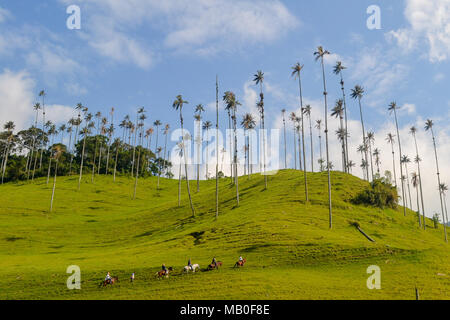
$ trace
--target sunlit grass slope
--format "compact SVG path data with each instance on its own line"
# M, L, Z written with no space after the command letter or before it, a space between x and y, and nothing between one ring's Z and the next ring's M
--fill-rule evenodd
M405 218L402 210L381 210L376 208L352 205L349 200L365 186L366 182L352 176L333 172L333 230L328 229L327 184L326 174L309 174L310 202L304 203L303 173L288 170L269 177L269 189L264 191L264 178L259 175L240 178L240 206L236 208L235 189L229 178L220 180L220 217L215 222L215 181L201 181L200 192L196 193L196 182L192 181L193 201L198 215L192 219L184 181L182 188L182 208L177 205L178 181L161 179L161 190L156 190L156 178L139 180L136 200L132 200L134 180L120 176L114 184L111 176L97 176L93 185L89 175L82 181L81 190L77 192L77 177L58 177L53 214L48 212L51 194L51 183L47 186L44 178L34 183L7 184L0 187L0 298L5 299L414 299L416 286L422 299L450 299L450 246L444 242L442 227L435 231L430 220L426 231L420 230L415 213L409 211ZM221 270L184 275L180 271L190 257L204 269L214 256L225 264ZM68 290L66 286L66 267L77 264L81 269L82 290ZM369 275L365 272L370 264L381 267L381 290L368 290L366 283ZM97 288L107 271L119 277L120 283L112 287ZM154 275L163 263L176 269L169 279L157 280ZM356 222L377 242L371 243L349 223ZM232 268L240 254L249 261L243 269ZM127 280L133 271L137 280L132 284Z

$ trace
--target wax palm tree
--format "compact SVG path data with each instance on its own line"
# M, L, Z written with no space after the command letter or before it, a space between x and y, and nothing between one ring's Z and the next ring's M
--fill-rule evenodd
M11 121L9 121L4 125L4 129L7 130L7 144L4 155L3 160L2 177L2 182L1 180L2 185L4 182L4 178L6 170L8 159L8 155L9 157L11 143L13 142L14 138L13 132L15 128L15 124Z
M237 154L237 125L237 107L241 105L241 104L236 98L235 94L230 91L226 91L223 98L227 109L231 111L232 117L234 136L234 155L233 159L234 171L236 190L236 194L237 206L239 206L239 182L238 177Z
M53 184L51 200L50 208L50 212L52 212L53 208L54 196L55 195L56 183L57 174L59 161L61 156L65 151L64 147L61 145L57 145L53 148L53 152L52 156L55 161L55 167Z
M350 174L352 174L352 169L356 166L356 162L355 164L351 159L348 164L348 169Z
M438 184L438 188L440 188L441 184L439 168L438 157L437 150L436 141L433 129L434 124L432 120L428 119L425 124L425 130L431 132L432 136L434 150L436 163L437 173ZM444 227L445 241L448 242L447 237L446 227L444 213L444 208L442 194L443 193L439 192L440 198L441 207L442 215L444 223Z
M328 187L329 209L329 228L332 229L332 210L331 187L331 180L329 152L328 141L328 118L327 111L328 113L327 97L326 80L325 75L324 60L324 56L330 54L330 52L326 51L320 45L317 50L314 54L316 58L316 61L320 60L322 68L323 86L324 91L323 92L324 97L325 121L325 125L326 147L326 157L328 177Z
M299 64L301 63L297 63L292 69L293 70L291 76L292 76L296 79L298 78L299 91L300 103L300 109L301 117L300 115L301 125L301 129L303 156L304 173L305 195L306 201L309 201L308 190L307 174L306 165L306 152L305 148L304 129L304 115L303 98L302 93L301 76L301 72L304 66Z
M183 121L182 109L185 104L188 104L188 102L184 100L183 99L182 95L178 95L172 105L174 109L179 111L180 119L181 131L184 132ZM194 207L192 201L190 190L188 174L188 168L184 143L185 139L184 134L182 139L183 145L183 152L185 159L185 166L186 178L187 188L190 204L192 215L195 216L195 212Z
M245 158L246 164L248 160L248 162L247 167L248 165L248 178L250 178L250 138L248 132L248 131L253 129L255 127L256 123L252 114L248 113L246 114L245 114L241 122L241 125L244 129L246 140L247 147L245 151ZM284 117L284 111L283 113L283 119ZM247 154L248 151L248 156Z
M445 183L441 183L440 186L440 191L442 194L444 201L445 211L446 221L447 226L449 222L448 218L447 205L446 199L446 195L448 191L448 187Z
M91 120L93 115L89 113L85 115L85 121L86 123L84 128L81 133L83 136L83 145L81 157L80 170L78 185L78 190L80 190L83 168L85 151L86 141L87 136L91 133L90 127L91 129L92 125Z
M293 125L294 139L294 144L293 142L294 148L294 159L295 165L294 167L296 171L297 169L297 154L296 137L296 121L297 117L294 111L290 115L289 119L291 120Z
M208 145L209 145L207 142L206 147L206 153L205 166L206 164L205 171L205 179L208 180L209 178L208 161L209 163L208 152L209 152ZM209 121L205 121L203 124L203 130L206 130L206 139L208 143L209 141L209 131L212 127L212 123Z
M322 135L321 137L322 129L322 120L318 119L320 120L316 120L315 128L318 130L319 143L320 157L318 161L320 165L320 170L322 173L323 169L323 162L322 145Z
M219 214L219 169L218 171L219 165L219 144L218 140L219 132L219 92L218 75L216 75L216 139L215 137L216 143L216 147L215 151L216 155L216 211L215 218L217 221Z
M165 138L164 151L164 155L163 162L166 173L167 173L168 163L168 159L166 162L167 145L168 136L170 128L170 125L168 124L166 124L164 128L163 135L164 133Z
M138 142L138 146L141 146L138 151L138 156L136 165L136 169L135 184L134 189L133 200L137 199L136 198L136 192L138 183L139 173L140 160L141 154L143 134L144 122L146 118L145 112L146 111L142 108L139 119L140 120L137 126L137 129L139 137ZM158 187L159 185L159 175L158 177Z
M255 73L253 82L254 81L256 85L260 85L260 100L258 104L258 108L260 113L261 119L261 124L263 132L263 164L265 184L265 189L269 188L268 187L268 183L267 179L268 179L266 172L266 143L265 136L266 136L264 132L265 130L265 116L264 101L263 86L264 78L264 74L262 71L258 70L256 74Z
M110 150L111 142L113 141L114 125L114 111L115 111L114 107L112 107L110 112L111 120L109 128L107 132L108 133L107 148L106 166L105 171L105 175L108 175L109 170L109 166ZM145 113L144 108L141 108L141 115L144 111Z
M376 149L373 152L373 156L375 156L375 164L377 167L377 173L379 177L380 174L380 167L381 163L380 156L381 153L379 149L378 148L374 148Z
M373 163L373 159L372 154L373 156L372 147L375 143L375 133L371 131L370 130L367 134L367 140L368 150L370 157L370 164L372 180L374 179L374 172Z
M314 172L314 160L313 137L312 126L311 113L312 109L310 105L306 105L304 109L304 116L305 114L308 118L309 122L310 140L310 147L311 165L311 172Z
M156 145L155 149L157 158L160 158L160 155L158 151L159 149L159 128L162 124L160 120L156 120L153 124L156 128ZM158 170L158 176L159 174L159 168ZM159 188L159 184L157 187Z
M45 90L41 90L39 94L39 97L43 98L42 99L43 120L42 125L42 130L45 131L46 117L45 119L46 114L45 109L45 100L46 94ZM43 151L45 147L46 149L46 140L44 140L44 148L41 149L39 170L40 169L42 169L42 165Z
M410 176L409 175L408 170L408 163L412 162L411 161L410 159L407 155L403 155L401 163L405 166L406 177ZM409 206L412 211L412 204L410 188L409 179L407 179L407 183L409 198ZM405 195L406 197L406 194Z
M399 131L398 121L397 116L397 109L400 109L397 106L395 102L391 102L388 109L389 112L394 114L396 127L397 132L397 136L399 148L400 168L400 173L401 177L403 177L403 169L401 163L403 155L402 153L401 142ZM406 192L404 188L404 180L402 179L402 195L404 215L406 216L406 208L405 204L406 198Z
M47 133L49 137L51 137L50 155L51 155L53 150L54 140L54 138L57 134L56 126L50 121L48 121L46 125L47 129L48 127L48 131ZM46 184L48 185L49 182L51 165L52 157L50 156L49 159L48 172Z
M365 161L364 157L367 147L366 145L359 145L357 149L357 153L358 151L361 155L362 161L361 163L367 164L367 161ZM365 180L369 180L368 173L365 171L364 170L366 169L367 165L361 165L361 167L363 170L363 176Z
M104 137L105 137L108 131L107 125L108 121L106 117L102 117L99 130L99 134ZM97 174L100 175L102 158L103 144L103 138L100 142L99 149L99 153L97 170L98 170Z
M414 126L410 128L410 134L413 136L415 144L416 153L415 162L417 165L420 194L422 209L423 218L424 224L423 222L424 231L426 227L425 218L425 212L424 201L422 183L422 178L421 174L420 165L421 160L419 154L419 152L416 135L418 129Z
M179 161L180 161L179 166L178 188L178 207L182 206L181 205L181 183L182 163L182 159L184 154L183 152L184 148L184 144L183 142L179 142L177 145L178 149Z
M363 137L363 142L364 146L367 143L365 130L364 121L361 102L364 92L364 90L362 86L356 85L354 89L352 89L351 97L354 99L358 99L360 114L360 118L362 127ZM368 159L367 150L365 153L365 158L366 163L368 163ZM366 170L367 170L366 175L369 181L369 174L368 167L367 165Z
M35 120L33 130L33 139L31 153L30 159L32 160L36 146L37 134L37 125L39 113L39 111L41 108L40 104L38 103L36 103L33 107L33 108L36 112ZM27 180L30 174L32 161L30 161L28 170L27 171ZM34 163L34 169L36 165L37 155L36 153L36 159Z
M78 112L78 115L76 119L74 119L74 124L76 127L76 128L73 145L74 146L74 148L78 141L79 128L82 122L81 113L86 108L80 103L78 103L75 108ZM73 158L74 152L72 152L71 158L69 171L69 175L73 174L72 173L72 168Z
M202 117L202 113L206 111L205 110L202 104L198 104L195 108L195 113L194 117L197 123L197 131L198 129L197 135L195 139L195 141L197 145L197 161L196 159L197 165L197 192L201 191L200 190L200 165L202 156L201 155L203 143L203 137L201 132L202 126L201 127Z
M94 157L92 169L91 180L92 184L94 181L96 162L97 153L99 141L98 136L99 136L101 131L101 127L100 124L102 119L102 115L101 112L97 112L95 115L96 120L97 118L97 123L96 127L97 131L95 138L95 142ZM99 163L100 163L101 155L101 147L100 145Z
M396 136L391 133L388 133L386 140L391 146L393 160L393 164L394 182L394 186L397 187L397 179L396 172L395 157L395 153L394 149L395 139Z
M295 120L296 125L295 128L297 135L298 152L299 164L299 170L302 171L303 171L302 157L301 138L301 119L300 117L296 117Z
M346 158L347 162L349 161L348 142L348 118L347 113L346 96L344 87L343 70L347 69L342 64L342 62L338 61L337 61L333 71L335 74L340 76L340 81L342 93L342 97L344 109L345 121L345 130L347 133L345 144L346 154Z
M286 109L283 109L281 110L282 112L283 127L284 133L284 160L285 164L284 169L287 169L287 155L286 138L286 121L285 117Z
M413 186L416 190L417 209L418 218L419 222L419 226L421 229L422 224L421 224L420 205L419 189L420 181L419 175L415 172L413 172L412 175L411 181ZM425 224L425 219L424 222Z
M347 172L346 147L345 149L346 138L346 134L347 136L344 126L344 114L343 101L344 100L341 99L337 100L335 106L332 110L331 115L332 117L339 118L340 122L340 126L336 133L337 134L342 146L342 160L343 172Z

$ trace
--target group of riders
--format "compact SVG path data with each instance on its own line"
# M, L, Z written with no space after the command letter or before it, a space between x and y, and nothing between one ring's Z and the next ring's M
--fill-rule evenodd
M218 269L218 262L214 256L210 265L212 267L215 269ZM105 283L107 284L111 284L112 280L112 278L110 274L110 272L108 272L105 278ZM169 269L164 265L166 264L162 264L162 271L164 275L168 275L169 273ZM192 271L194 271L193 266L191 262L191 258L189 258L187 266ZM241 264L245 261L241 255L239 258L238 264ZM130 278L130 282L134 282L135 275L134 271Z

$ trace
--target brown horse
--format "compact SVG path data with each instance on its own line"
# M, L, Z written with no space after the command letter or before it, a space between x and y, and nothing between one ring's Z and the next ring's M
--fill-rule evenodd
M246 262L247 262L246 259L244 259L241 261L235 262L237 263L233 266L236 267L243 267Z
M155 274L157 278L161 278L164 277L168 278L169 276L169 271L173 271L173 268L171 267L169 267L167 271L167 272L163 270L159 271Z
M117 276L115 276L110 279L112 280L106 280L102 281L101 286L106 287L108 284L113 285L117 282L119 282L119 280Z
M220 266L221 268L223 264L221 261L218 261L215 266L215 264L212 264L208 265L208 270L211 270L216 269L216 265L217 265L217 270Z

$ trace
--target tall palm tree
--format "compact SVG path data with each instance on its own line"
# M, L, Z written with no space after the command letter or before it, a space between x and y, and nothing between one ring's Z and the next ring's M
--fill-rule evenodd
M183 121L182 109L185 104L188 104L188 101L183 100L183 99L182 95L178 95L172 105L174 109L179 111L180 119L181 131L184 132ZM192 201L190 190L188 174L188 168L184 143L185 139L184 134L183 135L182 141L183 143L183 152L185 159L185 167L187 188L190 204L191 209L193 217L195 216L195 212L194 207Z
M74 146L74 148L78 141L78 138L79 128L82 122L81 113L85 108L81 103L78 103L75 108L78 112L78 116L77 117L74 121L74 126L75 124L76 128L73 145ZM72 168L73 156L74 152L72 152L70 164L69 174L71 175L72 173Z
M159 149L159 128L162 124L160 120L156 120L153 124L156 128L156 144L155 149L156 157L159 158L160 158L160 155L158 151ZM159 175L159 168L158 170L158 177ZM157 188L159 188L159 184L158 183Z
M310 105L306 105L304 109L304 116L305 114L308 118L309 122L310 140L310 147L311 165L311 172L314 172L314 160L313 141L312 122L311 117L311 113L312 109Z
M324 91L323 92L324 97L325 119L325 124L326 146L326 155L328 178L328 187L329 209L329 228L332 229L332 207L331 188L331 184L330 161L329 157L328 136L328 115L327 94L326 83L324 63L324 56L331 53L326 50L324 50L320 45L317 50L314 54L316 58L316 61L320 60L322 68L323 86Z
M45 131L45 126L46 122L45 118L46 114L45 109L45 100L46 94L45 90L41 90L39 94L39 95L42 99L43 120L42 125L42 130ZM44 148L41 149L39 170L40 169L42 169L42 163L43 151L45 147L46 149L46 140L44 140Z
M342 64L342 62L338 61L337 61L333 71L336 75L340 75L340 81L342 93L342 98L344 107L345 121L346 140L345 143L346 155L346 159L347 163L349 161L348 142L348 118L347 113L346 96L344 87L343 70L347 69Z
M167 173L168 164L168 160L166 160L167 149L168 133L169 135L170 125L168 124L166 124L164 128L164 129L163 133L165 137L164 152L164 156L163 161L165 172Z
M413 172L412 175L411 181L413 186L416 190L417 209L418 218L419 224L420 229L422 225L421 223L420 206L419 188L420 182L420 180L419 175L415 172ZM424 222L425 224L425 219Z
M440 186L440 191L442 194L444 201L445 211L446 221L447 226L449 222L448 217L447 206L446 195L448 191L448 185L444 184L446 183L441 183Z
M198 129L197 135L195 139L195 141L197 145L197 192L201 191L200 190L200 167L202 150L203 142L203 137L201 131L202 127L201 122L202 124L202 113L206 111L205 110L202 104L198 104L195 108L195 113L194 117L197 124L197 131Z
M85 112L85 121L86 123L84 128L81 133L83 136L83 144L81 157L80 170L78 185L78 190L80 190L83 168L85 151L86 143L86 139L87 137L90 133L90 127L92 127L91 121L92 117L92 114L86 114Z
M216 143L216 151L215 149L216 157L216 213L215 217L216 221L218 219L219 211L219 167L219 144L218 140L219 132L219 92L218 75L216 75L216 139L215 137Z
M261 124L263 132L263 164L265 184L265 189L269 188L268 187L268 183L267 179L268 179L266 172L266 151L265 118L264 97L263 89L264 75L263 71L258 70L256 74L255 73L253 82L254 81L256 85L260 85L260 100L258 104L258 108L260 112L261 120Z
M375 156L375 164L377 167L377 173L379 177L380 174L380 167L381 163L380 156L381 153L379 149L378 148L374 148L376 149L373 152L373 156Z
M48 134L51 139L50 154L51 155L53 150L54 140L54 138L57 134L56 126L50 121L48 121L46 125L46 126L48 129ZM48 171L47 180L46 184L48 185L49 182L51 165L52 157L50 156L49 159Z
M208 154L209 150L208 145L209 145L207 142L206 147L206 153L205 166L206 164L205 171L205 179L208 180L209 178L208 162L209 162ZM203 124L203 130L206 130L206 139L209 143L209 130L211 129L212 125L213 124L209 121L205 121Z
M244 129L246 140L247 148L246 146L245 153L245 158L246 164L248 160L247 168L248 167L247 173L248 171L248 177L250 177L250 143L248 131L253 129L255 127L256 123L254 119L252 114L248 113L246 114L245 114L241 122L241 125ZM248 154L247 156L247 152L248 150Z
M354 99L358 99L360 114L360 118L362 127L363 137L363 145L366 145L367 142L366 137L364 122L361 102L364 92L364 90L362 86L356 85L354 89L352 89L351 97ZM366 168L366 175L369 181L369 176L368 165ZM366 163L368 163L368 159L367 150L365 153L365 159Z
M7 147L6 147L3 159L2 176L1 184L2 183L3 185L8 159L8 155L9 157L11 143L12 143L14 139L13 130L15 129L15 125L12 121L8 121L4 126L4 129L7 130L7 135L8 133L7 140Z
M340 126L338 131L337 132L338 137L341 142L342 148L342 160L343 172L347 172L346 168L347 166L346 153L346 149L345 145L346 141L346 132L344 126L344 114L343 101L344 100L341 99L337 100L335 106L332 110L331 115L332 117L339 118L340 122Z
M304 115L303 98L302 93L301 76L301 72L304 66L297 62L295 66L291 68L293 69L291 76L295 77L293 78L298 78L299 91L300 103L300 109L301 117L300 115L301 125L301 130L303 155L304 175L305 193L305 197L307 202L309 201L308 190L307 174L306 165L306 152L305 148L304 129Z
M374 174L373 159L372 154L373 156L372 147L375 143L375 133L371 131L370 130L367 134L367 141L368 149L370 157L370 164L372 180L374 179Z
M285 117L286 109L283 109L281 110L282 112L283 127L284 133L284 160L285 164L284 169L287 169L287 155L286 138L286 121Z
M237 107L241 105L241 104L236 98L235 94L230 91L226 91L223 98L227 109L231 111L232 117L234 137L234 146L233 148L234 152L233 161L234 169L234 173L236 189L236 194L237 206L239 206L239 185L238 174L237 151L238 153L237 146Z
M33 108L36 112L35 120L33 130L33 139L31 153L30 158L29 167L27 170L27 179L28 179L30 174L32 161L36 145L37 135L37 123L38 119L39 111L41 108L40 104L38 103L36 103L33 107ZM36 159L34 165L35 167L36 165Z
M351 159L348 164L348 169L350 174L352 174L352 170L356 165Z
M434 124L432 120L428 119L425 124L425 130L431 132L432 136L434 150L436 163L437 172L438 184L438 188L440 188L441 184L439 168L438 157L437 150L436 141L433 129ZM444 212L444 208L442 194L443 193L439 192L440 197L441 209L443 219L444 223L444 227L445 241L448 242L446 228Z
M52 156L55 161L55 167L53 184L51 200L50 208L50 212L52 212L53 208L54 196L55 195L56 183L57 174L59 161L61 156L63 152L65 152L64 148L60 145L56 145L53 149L53 153Z
M297 169L297 154L296 137L296 121L297 117L294 111L290 115L289 119L292 121L293 125L294 139L294 144L293 142L294 148L294 159L295 165L294 167L296 171Z
M102 137L106 137L108 130L107 125L108 121L106 117L103 117L101 120L101 124L99 129L99 133ZM97 170L98 170L97 174L100 175L102 158L103 144L103 138L100 142L99 151L98 163Z
M400 176L403 177L403 169L401 163L403 155L402 153L401 142L399 131L397 115L397 110L398 108L395 102L391 102L388 109L389 112L394 114L396 127L397 132L397 136L399 148L400 162ZM406 198L406 192L404 188L404 181L405 180L401 179L403 204L404 216L406 216L406 208L405 204Z
M96 161L98 146L99 141L98 137L100 134L101 129L100 124L102 117L102 116L101 112L97 112L95 115L96 120L97 118L97 123L96 128L97 130L95 138L95 144L94 157L92 169L91 180L92 184L94 182L95 170L96 164L95 166ZM100 164L101 152L101 146L100 149L99 162Z
M363 170L363 175L364 179L369 181L368 173L365 171L367 167L367 161L365 161L364 156L365 153L367 148L367 145L359 145L357 149L358 152L361 153L362 160L362 164L365 164L360 166Z
M182 206L181 205L181 183L182 163L182 159L184 155L183 151L184 149L184 144L183 142L179 142L177 145L178 149L179 161L180 161L179 165L178 190L178 207Z
M108 175L109 170L109 166L110 150L111 142L113 141L114 125L114 111L115 111L114 107L112 107L110 112L111 118L110 126L108 132L107 152L106 164L105 175Z
M395 157L395 153L394 149L395 139L396 136L391 133L388 133L386 140L391 146L393 160L393 164L394 182L394 186L397 187L397 179L396 172Z
M409 175L408 170L408 166L406 165L411 162L410 158L406 155L403 155L401 163L405 166L406 177L410 176ZM412 204L410 188L409 179L407 179L407 183L409 198L409 207L412 211ZM406 197L406 192L405 195Z
M322 120L318 119L320 120L316 120L316 124L315 127L318 131L319 142L320 158L318 162L319 162L320 166L320 171L322 172L324 168L323 167L322 163L323 163L322 143L322 135L321 137L322 129Z
M144 122L146 118L145 111L143 107L140 111L140 113L139 122L137 126L138 136L139 134L138 145L140 147L138 151L138 156L136 165L136 169L135 184L134 189L133 200L137 199L136 198L136 192L138 183L139 173L140 160L141 154L143 134ZM158 177L158 187L159 185L159 175Z
M424 223L423 222L424 231L426 227L425 218L425 211L423 193L422 182L422 178L421 174L420 165L421 160L419 154L419 152L416 135L418 129L414 126L410 128L410 134L413 136L415 144L416 154L415 161L417 165L418 178L420 191L420 195L422 208L423 219Z

